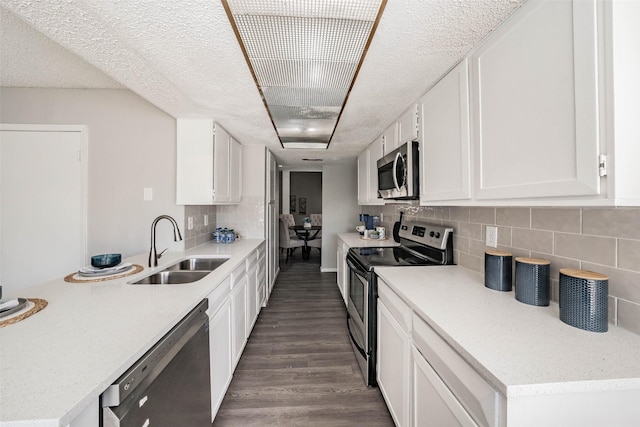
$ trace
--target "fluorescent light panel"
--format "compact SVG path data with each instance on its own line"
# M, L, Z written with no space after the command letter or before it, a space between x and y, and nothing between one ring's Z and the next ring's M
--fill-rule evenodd
M328 146L328 142L288 142L284 141L286 142L282 142L283 147L289 149L326 149Z
M222 0L228 14L278 135L284 148L327 148L343 109L365 53L385 4L385 0Z

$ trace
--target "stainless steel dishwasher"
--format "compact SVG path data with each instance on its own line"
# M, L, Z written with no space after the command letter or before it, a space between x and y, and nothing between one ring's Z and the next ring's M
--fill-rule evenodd
M208 300L204 299L151 349L101 395L102 417L102 426L107 427L140 427L211 426L211 401L208 317L205 311L208 307Z

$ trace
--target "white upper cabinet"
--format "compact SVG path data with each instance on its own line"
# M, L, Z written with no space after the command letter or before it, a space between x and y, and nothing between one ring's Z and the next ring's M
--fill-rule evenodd
M382 150L384 155L385 155L397 148L399 144L398 141L398 123L394 122L383 132L382 137Z
M378 197L377 161L383 156L383 151L382 136L381 136L366 148L358 157L358 205L380 205L384 204L384 200Z
M421 149L420 198L421 204L431 204L437 201L466 200L470 199L470 144L468 61L465 59L427 92L421 100L422 110L422 126Z
M241 198L242 190L242 147L240 143L232 138L224 129L209 119L177 119L177 204L186 205L197 205L239 203Z
M638 76L640 66L640 1L616 1L614 2L604 2L605 28L604 32L606 55L606 80L607 95L602 103L601 113L606 119L603 127L608 157L614 156L615 162L609 161L606 187L608 198L618 205L640 205L640 173L637 160L640 159L640 122L639 118L640 104L640 80Z
M475 199L507 199L596 195L600 192L598 164L599 146L596 17L596 5L594 0L574 1L545 1L533 0L528 2L497 30L471 55L472 67L474 145L475 151Z
M397 121L398 133L398 146L411 141L418 139L419 119L419 111L418 104L412 104L410 108L403 113Z

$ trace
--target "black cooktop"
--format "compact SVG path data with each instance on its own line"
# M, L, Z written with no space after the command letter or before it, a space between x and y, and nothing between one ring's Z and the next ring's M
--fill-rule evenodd
M349 251L354 254L364 268L368 270L376 266L418 266L441 265L441 263L417 255L402 247L381 247L377 248L353 248Z

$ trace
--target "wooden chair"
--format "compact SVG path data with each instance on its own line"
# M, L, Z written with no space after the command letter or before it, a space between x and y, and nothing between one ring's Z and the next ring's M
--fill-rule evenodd
M305 246L305 242L302 240L296 240L292 239L289 233L289 226L286 219L280 217L279 238L280 242L279 245L281 249L287 249L286 263L290 255L292 255L296 248Z

